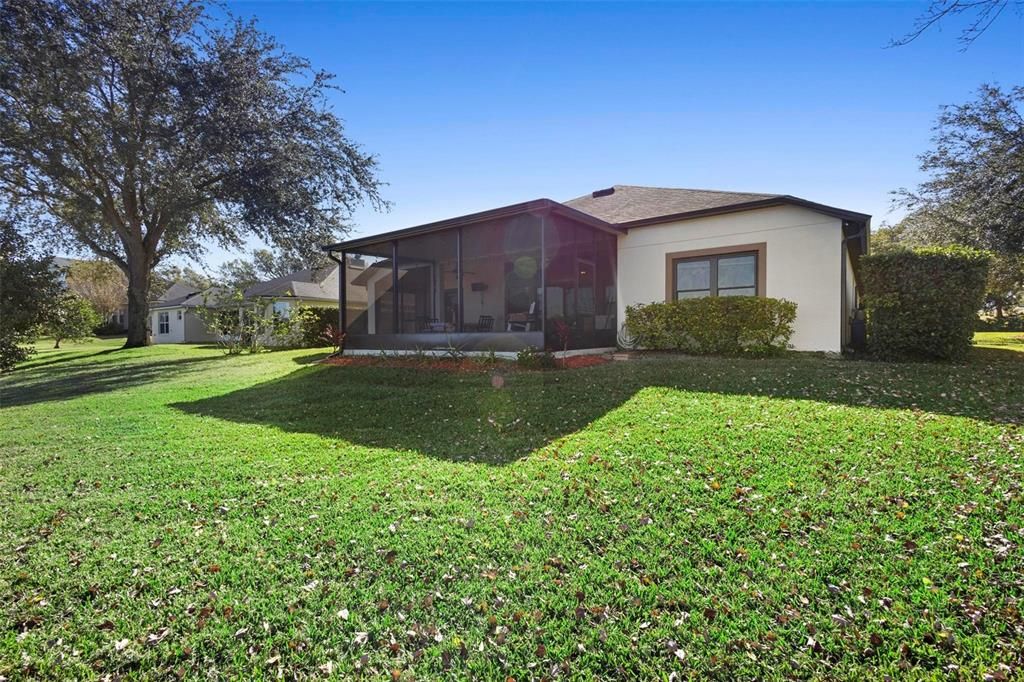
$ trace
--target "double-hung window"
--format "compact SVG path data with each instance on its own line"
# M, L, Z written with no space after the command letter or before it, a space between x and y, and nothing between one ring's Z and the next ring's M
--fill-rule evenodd
M709 296L755 296L764 293L758 291L758 252L738 252L724 254L677 258L672 261L673 290L675 299L694 298Z
M158 334L169 334L169 312L158 312Z

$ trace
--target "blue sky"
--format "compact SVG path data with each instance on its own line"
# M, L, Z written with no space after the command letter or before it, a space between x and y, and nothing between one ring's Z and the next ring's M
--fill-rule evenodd
M889 210L889 191L920 180L915 156L927 148L938 106L967 100L981 82L1020 83L1024 74L1024 19L1010 10L965 53L956 40L961 24L950 20L906 47L885 49L890 40L906 32L928 3L658 3L424 4L325 2L233 2L235 14L254 17L290 50L335 73L345 91L331 100L352 138L378 157L391 213L357 212L352 234L371 234L539 197L563 200L617 183L786 193L875 215L874 225L899 218ZM212 266L231 255L214 248L207 261Z

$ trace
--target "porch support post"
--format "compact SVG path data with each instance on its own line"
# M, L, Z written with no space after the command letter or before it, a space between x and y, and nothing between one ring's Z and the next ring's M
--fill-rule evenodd
M456 231L457 239L456 243L457 269L457 300L456 333L462 333L464 329L464 304L463 281L464 268L463 267L463 229L460 225Z
M546 230L548 213L544 212L541 216L540 257L540 296L539 300L540 306L540 330L542 334L543 342L543 350L547 350L546 319L547 319L546 288Z
M339 328L342 333L347 333L347 270L346 266L347 258L346 254L343 250L340 254L339 273Z
M335 255L333 251L327 250L326 253L327 257L338 265L338 298L339 302L338 317L338 328L343 334L346 330L347 318L346 306L347 292L346 269L346 255L344 251L340 252L340 258Z
M393 333L401 333L400 326L400 313L399 309L400 305L399 286L398 257L398 240L392 241L392 293L393 309L392 313L393 319Z

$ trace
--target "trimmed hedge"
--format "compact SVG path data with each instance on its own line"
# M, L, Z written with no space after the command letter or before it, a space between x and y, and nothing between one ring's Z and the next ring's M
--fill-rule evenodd
M785 350L792 335L797 306L792 302L780 299L748 296L731 297L709 297L627 306L625 327L638 346L646 349L680 351L692 354L743 355L773 355Z
M302 306L294 317L299 328L298 333L299 337L298 342L301 347L317 347L325 345L324 333L329 327L338 325L338 308Z
M984 251L955 246L911 249L868 255L861 258L869 352L880 359L955 360L965 358L971 346L974 328L984 299L989 257Z

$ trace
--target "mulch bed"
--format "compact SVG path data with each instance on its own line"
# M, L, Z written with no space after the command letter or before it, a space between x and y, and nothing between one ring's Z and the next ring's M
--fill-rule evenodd
M360 356L327 357L321 363L338 366L373 366L399 368L408 368L457 372L490 372L495 370L512 371L545 371L521 368L513 361L485 361L481 358L455 358L386 357L360 355ZM558 369L577 369L609 363L609 358L601 355L582 355L557 360Z

